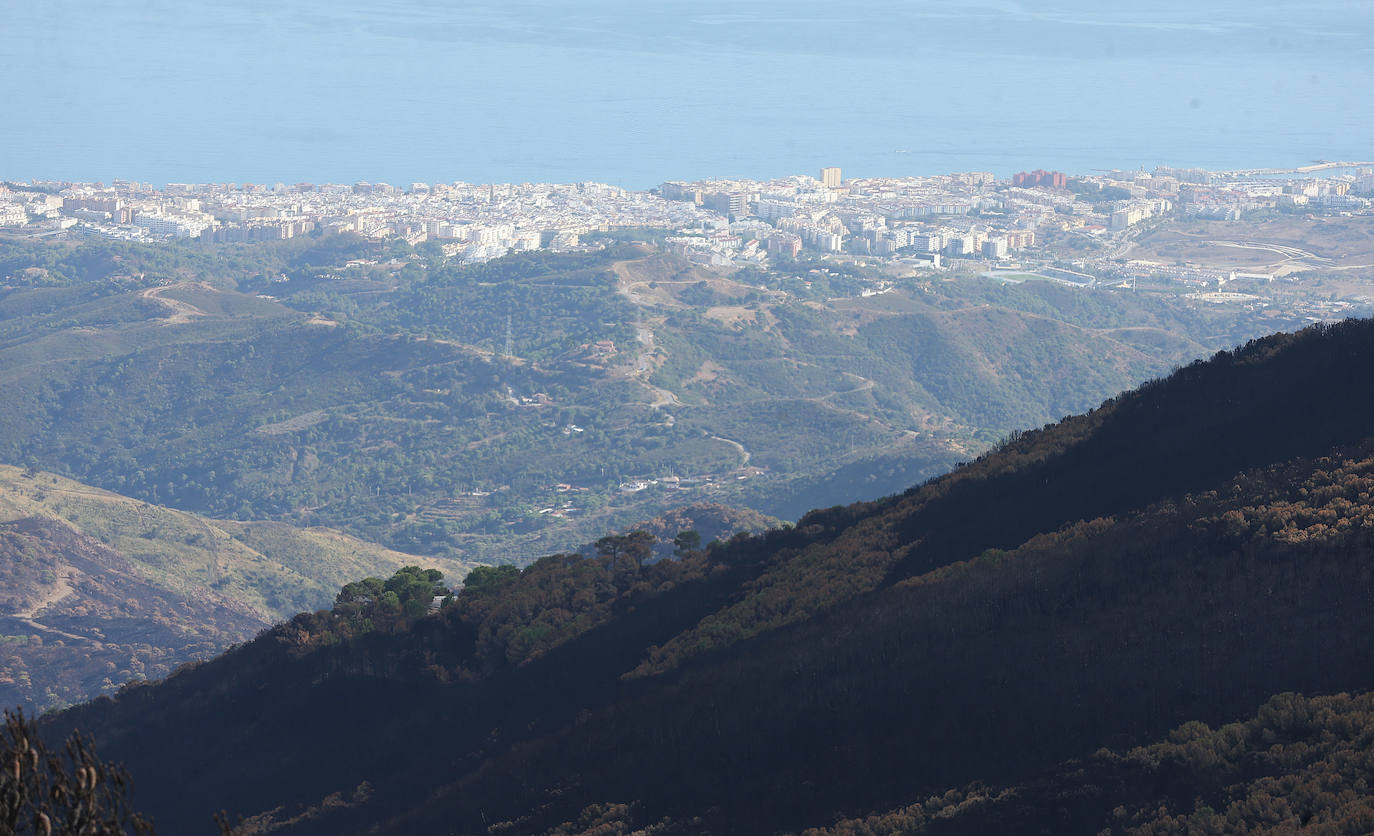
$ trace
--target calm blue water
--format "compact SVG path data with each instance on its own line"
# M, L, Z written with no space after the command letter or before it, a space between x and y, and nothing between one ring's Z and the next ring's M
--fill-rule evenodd
M1160 164L1222 168L1304 164L1314 159L1374 159L1374 1L1176 0L1114 4L1076 0L1037 2L695 0L471 3L406 0L399 2L88 0L0 0L0 178L174 181L603 181L640 189L668 179L720 176L776 176L840 164L847 176L917 174L978 169L1004 174L1036 166L1072 171Z

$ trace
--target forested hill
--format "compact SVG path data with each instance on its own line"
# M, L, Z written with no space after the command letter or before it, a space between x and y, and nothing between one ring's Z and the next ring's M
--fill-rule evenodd
M0 244L0 462L34 466L148 502L217 517L328 526L403 552L521 564L688 503L714 501L791 519L813 507L891 494L973 456L1012 431L1086 409L1104 398L1208 352L1298 321L1278 308L1203 307L1188 299L1067 288L1044 282L1005 284L983 277L894 277L859 264L804 263L718 274L648 246L616 244L592 253L523 253L476 266L450 262L437 246L384 245L342 236L246 245Z
M1343 445L1360 442L1371 433L1370 414L1374 404L1374 347L1368 322L1348 322L1334 327L1318 326L1296 335L1278 334L1181 369L1165 381L1153 381L1090 412L1044 430L1022 434L992 455L940 482L932 490L907 492L902 531L909 540L930 529L930 515L961 517L973 506L1001 505L992 528L982 528L968 541L948 528L904 553L893 579L919 573L942 562L949 551L1013 547L1032 534L1083 518L1111 514L1165 497L1211 488L1231 474L1296 458L1321 456ZM1009 494L1019 498L1015 504L1001 502Z
M453 606L434 616L375 624L348 610L303 615L211 663L57 716L50 730L85 727L136 775L139 805L173 833L203 827L217 808L284 832L578 833L625 825L679 834L796 831L817 826L862 833L863 817L967 814L985 798L1027 799L995 822L1045 814L1060 796L1084 802L1051 832L1143 831L1211 804L1213 813L1251 791L1217 782L1299 774L1307 761L1263 764L1243 752L1268 740L1298 745L1315 726L1269 710L1251 732L1188 726L1170 738L1191 761L1175 770L1176 753L1128 754L1192 720L1213 727L1252 716L1272 695L1293 690L1313 695L1374 688L1374 426L1370 422L1374 322L1353 321L1260 340L1115 399L1092 412L1022 436L976 462L892 499L808 513L795 526L649 563L641 536L605 537L599 557L551 556L522 571L477 569ZM1060 765L1095 756L1101 770Z
M1326 833L1359 836L1374 832L1374 796L1368 789L1374 731L1374 694L1315 697L1283 693L1261 704L1253 717L1214 728L1194 720L1170 731L1167 738L1122 752L1101 748L1089 758L1070 762L1024 785L1008 787L977 785L953 788L883 813L807 829L802 836L850 836L854 834L965 834L969 836L1100 832L1146 836L1183 833ZM585 816L590 825L634 827L634 813L623 805L600 805Z

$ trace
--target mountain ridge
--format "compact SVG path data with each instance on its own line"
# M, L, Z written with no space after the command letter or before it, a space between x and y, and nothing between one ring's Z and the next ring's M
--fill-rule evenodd
M813 511L792 526L636 567L609 541L600 557L554 556L466 591L444 613L383 631L362 631L334 613L303 614L221 659L58 716L50 728L87 727L144 782L148 811L174 828L194 827L212 803L248 817L268 815L290 832L546 832L595 805L630 804L646 822L676 821L665 833L795 830L906 804L912 797L978 782L1011 787L1099 749L1143 745L1187 721L1229 723L1279 692L1333 693L1374 688L1374 568L1374 434L1368 424L1374 321L1349 321L1259 340L1114 399L1095 411L1019 437L963 468L888 499ZM1137 483L1122 488L1123 464L1153 457L1163 461ZM340 733L361 713L368 718L367 748ZM1125 447L1145 427L1168 450ZM248 773L231 765L251 752L256 767ZM437 737L445 742L434 751L410 742ZM1232 430L1221 440L1196 428Z

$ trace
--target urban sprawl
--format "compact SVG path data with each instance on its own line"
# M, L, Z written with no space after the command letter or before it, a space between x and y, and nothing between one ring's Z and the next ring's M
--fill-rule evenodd
M1158 275L1188 283L1225 283L1237 274L1208 266L1123 259L1124 245L1151 219L1183 216L1237 221L1257 212L1281 211L1341 215L1374 215L1374 170L1366 163L1329 163L1300 169L1227 172L1164 168L1074 176L1037 169L1001 181L985 171L922 177L844 179L839 167L770 181L739 180L669 181L649 191L631 191L599 183L474 185L413 183L404 189L384 183L326 184L167 184L165 188L117 179L113 184L50 182L0 185L0 232L34 238L90 237L136 241L195 239L209 243L258 241L350 233L376 239L401 238L413 244L436 241L448 257L476 264L514 252L544 249L572 251L597 245L587 239L613 229L660 229L664 245L706 266L723 269L829 254L848 254L900 262L920 271L936 271L973 260L993 269L1009 265L1077 285ZM1104 243L1085 258L1066 257L1063 248L1041 247L1048 235L1085 235ZM1273 280L1281 271L1241 277Z

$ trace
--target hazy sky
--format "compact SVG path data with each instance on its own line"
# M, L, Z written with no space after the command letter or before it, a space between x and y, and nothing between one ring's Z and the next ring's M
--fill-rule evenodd
M6 117L0 121L0 177L274 180L599 179L641 187L672 177L785 173L832 161L858 171L888 167L929 168L947 156L951 165L1014 169L1024 165L1285 163L1352 154L1374 146L1369 90L1374 89L1374 2L1036 2L666 2L322 2L311 0L176 2L2 1L6 18L0 30L0 63L7 68Z

